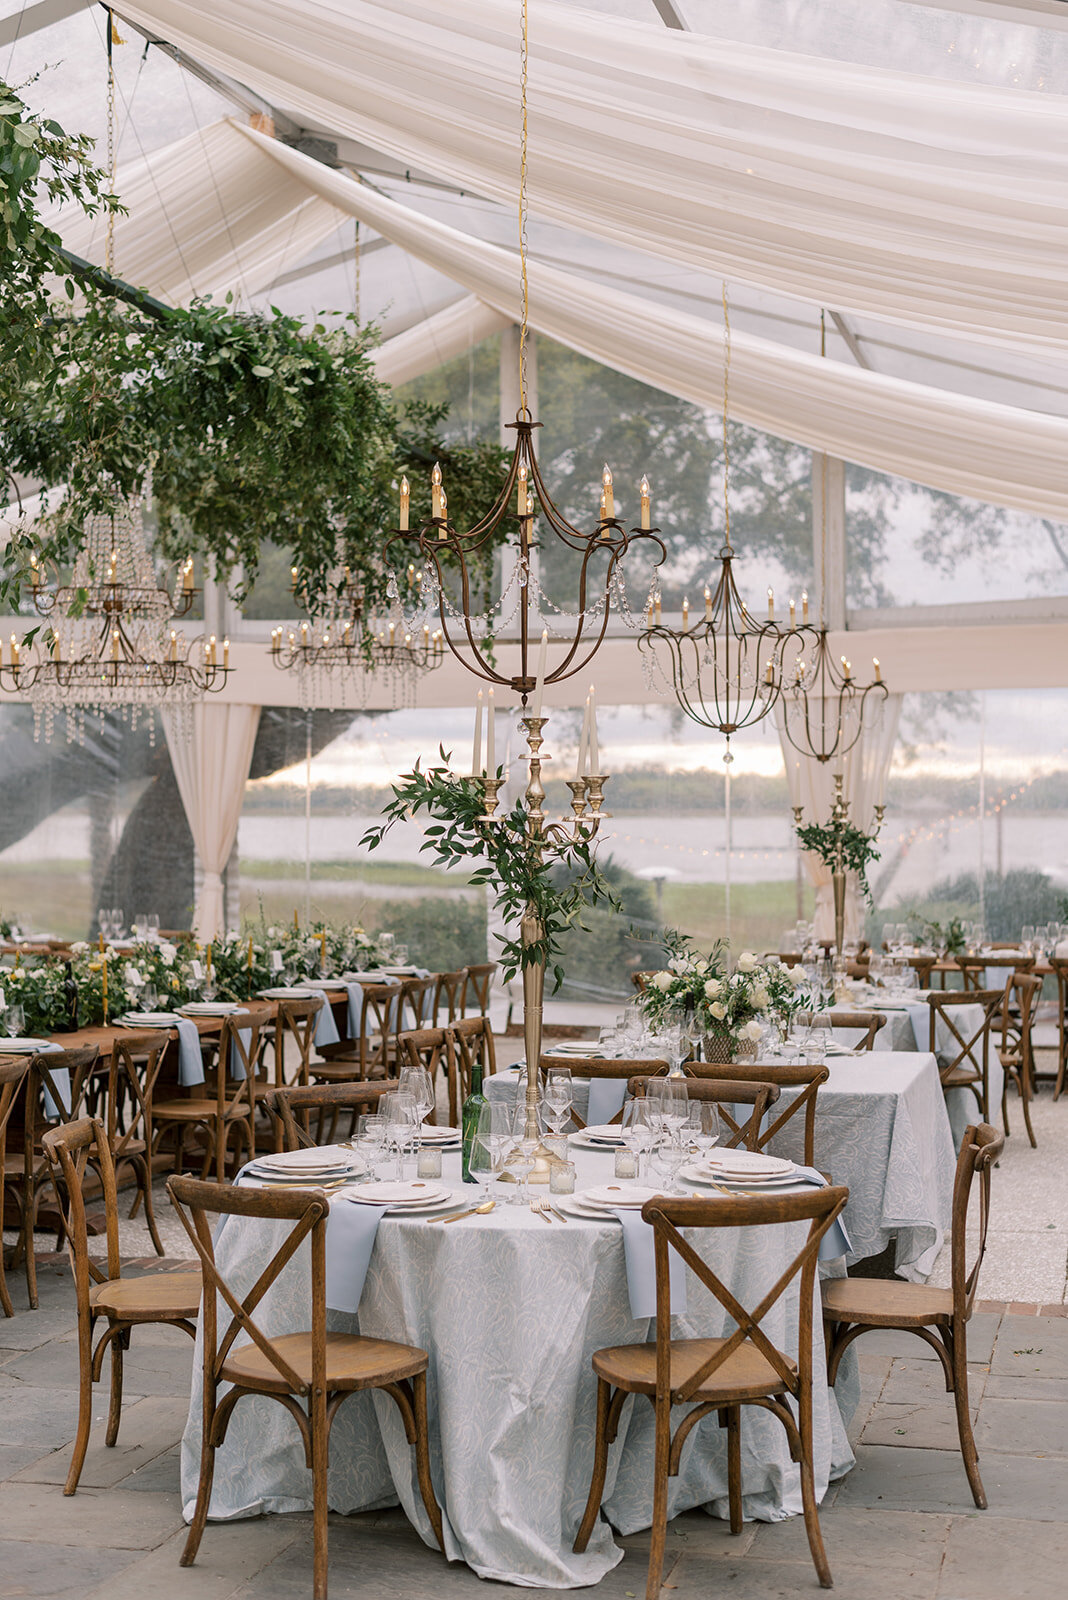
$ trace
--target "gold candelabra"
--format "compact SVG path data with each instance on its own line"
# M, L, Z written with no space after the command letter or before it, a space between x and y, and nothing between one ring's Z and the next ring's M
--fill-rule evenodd
M825 826L834 834L833 856L831 862L835 928L835 944L837 956L842 956L844 943L845 906L848 866L846 859L846 834L850 826L850 804L843 792L843 774L834 774L834 794L829 821ZM885 816L885 804L879 803L873 806L874 822L873 834L867 836L873 839L879 835ZM804 824L804 806L793 806L795 829L799 830Z

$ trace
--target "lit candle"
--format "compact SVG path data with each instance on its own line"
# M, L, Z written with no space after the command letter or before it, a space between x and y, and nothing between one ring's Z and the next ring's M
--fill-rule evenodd
M392 620L388 625L389 641L390 646L393 646L395 639L395 624Z
M473 738L471 772L472 776L479 776L482 770L482 729L483 707L483 691L479 690L477 695Z
M301 643L302 647L308 646L309 625L307 621L303 621L300 629L301 637Z
M789 601L789 625L792 630L796 625L795 602L792 596Z
M175 630L171 630L170 637L170 659L173 661L177 659L177 635ZM277 633L277 629L272 636L272 650L277 652L278 644Z
M19 645L16 637L13 633L10 640L12 655L12 663L15 667L19 665Z
M439 540L444 540L448 538L447 521L447 497L443 488L439 490L439 513L442 520L442 524L439 528L438 533Z
M654 611L656 624L659 625L661 621L661 596L658 590L654 597Z
M213 666L216 660L216 636L212 633L209 640L209 660Z
M294 909L293 916L293 926L295 931L299 930L299 918L297 909Z
M193 587L193 557L188 557L185 563L183 571L183 588L187 591L191 591Z
M851 664L843 655L841 658L841 662L845 679L848 681L851 676Z
M807 623L809 616L809 599L807 591L802 591L802 621Z
M31 582L34 589L38 587L40 580L40 574L36 556L31 556Z
M614 501L613 481L612 474L607 464L604 465L602 476L602 482L604 494L604 509L602 515L608 518L614 518L615 514Z
M112 549L110 554L109 563L108 579L109 583L114 584L116 575L116 569L117 553L115 549Z
M223 668L226 669L229 667L229 655L230 643L229 639L224 637L223 646Z
M119 661L119 644L120 636L118 628L112 630L112 661Z
M651 526L651 491L648 477L643 475L639 485L640 499L640 525L643 530L648 530Z
M440 465L436 462L431 475L432 497L432 517L436 519L442 517L442 477Z
M407 570L407 586L410 591L414 587L415 575L415 569L414 564L409 564Z
M875 681L881 683L882 681L881 666L878 658L873 657L873 665L875 673Z
M424 651L429 646L430 636L429 624L424 624L423 629L423 643Z
M774 680L773 673L773 663L769 660L766 665L765 678L765 684L772 685Z
M401 531L407 531L409 527L410 497L410 486L406 476L402 476L400 484L399 526Z
M590 698L588 694L585 701L584 714L578 750L575 775L577 779L582 777L586 770L586 763L589 740L591 709Z
M652 600L650 600L647 609L647 628L651 630L654 625L654 609Z
M682 605L682 630L687 632L689 624L689 606L688 597L684 597Z
M542 704L547 662L547 649L548 635L547 630L543 629L539 651L535 691L535 698L532 716L539 718L542 714Z
M596 716L595 687L591 684L589 695L590 719L588 753L589 771L594 775L600 775L598 732Z
M520 463L518 470L517 489L517 510L520 517L528 515L528 497L527 493L528 469L525 463Z
M773 590L770 585L767 592L768 596L768 616L769 620L774 620L774 603Z
M710 588L706 586L704 591L705 613L706 620L711 620L712 616L712 597Z
M496 773L495 740L495 703L494 690L491 686L488 692L487 705L486 769L489 776L494 777Z

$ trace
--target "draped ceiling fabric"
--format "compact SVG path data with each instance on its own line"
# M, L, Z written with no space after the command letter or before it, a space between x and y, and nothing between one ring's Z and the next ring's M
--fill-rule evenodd
M1068 519L1068 421L896 379L738 333L732 339L730 391L731 414L771 433L861 464L950 492L1063 520ZM529 262L530 322L537 330L590 357L670 393L715 409L723 403L723 341L721 328L706 320L538 262ZM244 125L239 131L289 174L299 174L314 191L460 283L514 322L520 315L518 256L418 213Z
M176 712L163 707L162 714L172 766L203 875L194 913L194 928L201 943L218 938L225 934L225 914L222 876L236 838L261 710L257 705L200 702Z
M115 268L122 278L171 304L184 304L196 296L224 296L228 289L243 300L268 287L296 255L303 257L338 227L339 212L294 176L268 168L251 151L232 123L223 119L119 169L117 190L129 215L115 218ZM73 204L55 210L48 219L70 252L98 262L103 258L105 231L104 215L88 217L79 205Z
M529 199L532 211L579 231L827 306L997 342L1068 347L1064 265L1068 248L1068 98L944 80L733 42L567 7L540 5L531 31ZM348 136L486 197L513 204L516 190L518 6L509 0L253 0L126 0L121 14L312 123Z
M382 380L394 386L402 384L448 362L475 344L508 326L512 319L482 302L476 296L467 296L403 333L385 341L372 355L377 374Z
M776 715L791 806L803 806L805 823L826 823L831 815L836 771L843 775L843 794L849 805L850 821L867 833L874 823L874 806L882 800L896 741L903 696L891 693L880 709L882 713L866 724L856 745L842 761L823 763L799 755L783 734L781 715ZM831 869L813 852L802 853L807 873L816 891L815 934L816 941L834 938L834 907ZM847 873L845 940L859 940L867 918L856 873Z

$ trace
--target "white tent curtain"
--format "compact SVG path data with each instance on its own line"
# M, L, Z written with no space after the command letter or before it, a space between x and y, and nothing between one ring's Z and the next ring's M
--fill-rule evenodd
M225 913L222 875L235 842L260 714L259 705L204 703L162 713L174 773L203 875L194 913L194 928L201 943L218 938L225 934Z
M343 217L332 204L310 192L298 177L270 168L253 152L232 123L222 119L119 169L116 188L129 214L115 220L115 264L119 276L171 304L184 304L196 296L222 296L229 290L246 299L269 286L278 275L335 231ZM79 205L58 207L47 219L72 253L102 263L106 224L102 213L89 218Z
M1068 420L960 395L859 369L737 332L731 344L730 406L734 416L770 432L827 453L942 490L1063 520L1068 518ZM530 322L540 333L667 392L716 409L722 404L724 345L721 326L538 262L529 263ZM289 174L299 174L314 191L466 287L513 322L521 315L518 256L418 213L248 127L239 131ZM408 352L419 336L413 329Z
M446 363L484 339L508 326L511 319L472 296L467 296L404 332L384 342L372 355L377 374L382 380L395 386L402 384Z
M571 7L538 5L531 32L529 197L532 211L583 232L829 306L998 342L1068 345L1068 307L1063 278L1068 232L1068 98L944 80L732 42ZM298 0L127 0L122 14L300 116L486 196L512 205L516 192L519 31L516 0Z
M850 820L864 831L870 831L874 820L874 806L882 800L896 741L903 696L891 693L877 715L868 720L855 747L839 762L822 763L800 755L784 736L781 716L776 717L783 753L791 805L804 807L804 823L827 823L834 798L836 772L843 776L843 793L849 804ZM816 892L815 939L828 940L834 937L834 908L831 869L813 852L803 852L806 873ZM847 874L845 940L858 940L864 932L865 908L856 874Z

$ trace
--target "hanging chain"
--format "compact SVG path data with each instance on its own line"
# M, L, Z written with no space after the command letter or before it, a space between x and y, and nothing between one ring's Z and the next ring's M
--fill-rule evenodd
M519 347L519 383L521 408L525 412L527 408L526 367L526 349L529 301L527 262L527 199L526 195L528 118L527 99L528 65L528 0L522 0L521 11L522 18L520 58L521 124L520 177L518 211L522 306Z
M820 569L820 592L819 615L820 627L824 627L826 610L827 564L827 452L825 448L820 454L821 494ZM826 322L825 309L821 307L820 314L820 351L821 359L826 357Z
M726 280L722 280L722 298L724 325L722 432L723 442L723 490L725 521L725 544L730 549L731 543L729 490L729 451L728 428L729 400L729 381L731 357L731 329L729 313L728 293Z
M113 44L123 42L117 32L113 14L109 8L107 12L107 160L110 191L114 194L116 187L115 104L115 80L113 56ZM115 212L110 206L106 212L105 257L105 269L110 274L114 274L114 238Z
M354 242L354 313L357 327L361 326L361 252L360 223L358 217L355 221Z

